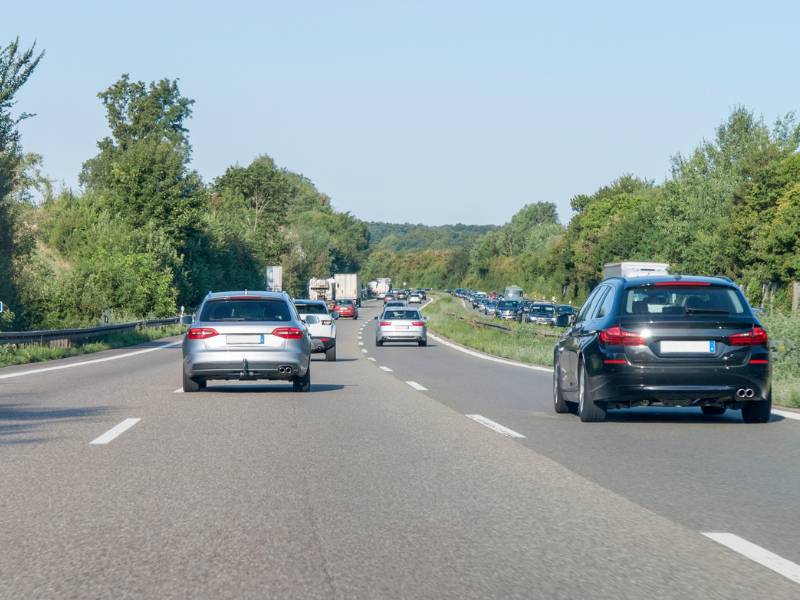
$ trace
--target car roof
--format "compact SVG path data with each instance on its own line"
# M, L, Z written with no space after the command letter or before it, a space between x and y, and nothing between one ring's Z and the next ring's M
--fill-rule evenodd
M306 299L295 299L292 301L296 304L303 304L307 305L314 304L323 306L327 307L327 302L322 300Z
M687 275L656 275L652 276L623 278L610 278L605 281L621 280L626 288L647 286L651 286L657 283L674 282L695 283L700 283L736 289L737 286L729 279L724 277L691 276Z
M236 297L247 297L268 299L275 300L289 300L288 294L285 292L273 292L261 290L242 290L238 291L231 291L209 292L206 297L206 300L211 300L228 299Z

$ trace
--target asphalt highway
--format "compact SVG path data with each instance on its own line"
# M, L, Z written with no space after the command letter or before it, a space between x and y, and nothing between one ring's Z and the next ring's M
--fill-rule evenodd
M180 348L159 343L47 363L0 369L0 598L800 598L800 525L795 515L800 498L800 421L779 417L765 426L742 425L735 416L712 419L688 412L627 411L602 424L582 424L573 416L552 413L550 374L481 360L432 341L430 346L374 346L374 305L363 308L360 321L338 321L338 362L313 361L311 394L292 393L288 384L214 383L198 394L180 394Z

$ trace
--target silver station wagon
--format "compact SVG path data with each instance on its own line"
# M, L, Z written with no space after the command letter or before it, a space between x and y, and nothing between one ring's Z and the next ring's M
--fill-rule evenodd
M426 318L421 316L417 308L407 306L403 307L387 307L378 319L376 330L376 345L381 346L387 342L417 342L419 346L427 346L427 327Z
M241 291L209 293L198 310L197 317L184 337L182 371L184 392L194 392L206 387L207 380L282 380L292 382L294 391L309 392L311 383L310 364L312 342L308 331L286 293Z

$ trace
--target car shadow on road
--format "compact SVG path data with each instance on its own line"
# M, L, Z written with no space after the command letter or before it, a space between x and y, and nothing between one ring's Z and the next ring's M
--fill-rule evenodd
M283 393L292 392L292 387L288 384L254 384L232 385L228 384L216 385L210 383L206 389L197 393L229 393L233 394L252 393ZM311 388L309 393L315 393L341 390L348 386L337 384L318 384L312 383Z
M716 416L704 415L699 409L689 408L651 408L615 409L608 411L606 421L616 423L680 423L684 424L691 423L704 424L743 425L740 410L728 410L722 415ZM783 421L784 417L773 414L769 422Z
M90 419L104 415L110 411L111 407L102 406L96 407L34 407L23 404L0 404L0 445L31 443L48 441L48 438L41 436L47 424L59 423ZM24 437L35 433L37 437Z

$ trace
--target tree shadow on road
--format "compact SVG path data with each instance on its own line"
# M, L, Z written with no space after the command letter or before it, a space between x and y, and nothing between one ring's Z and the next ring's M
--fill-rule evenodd
M41 436L44 427L49 424L75 421L93 418L106 414L111 408L106 406L94 407L36 407L25 404L0 404L0 445L4 445L43 442L49 439ZM37 437L25 437L35 433Z

